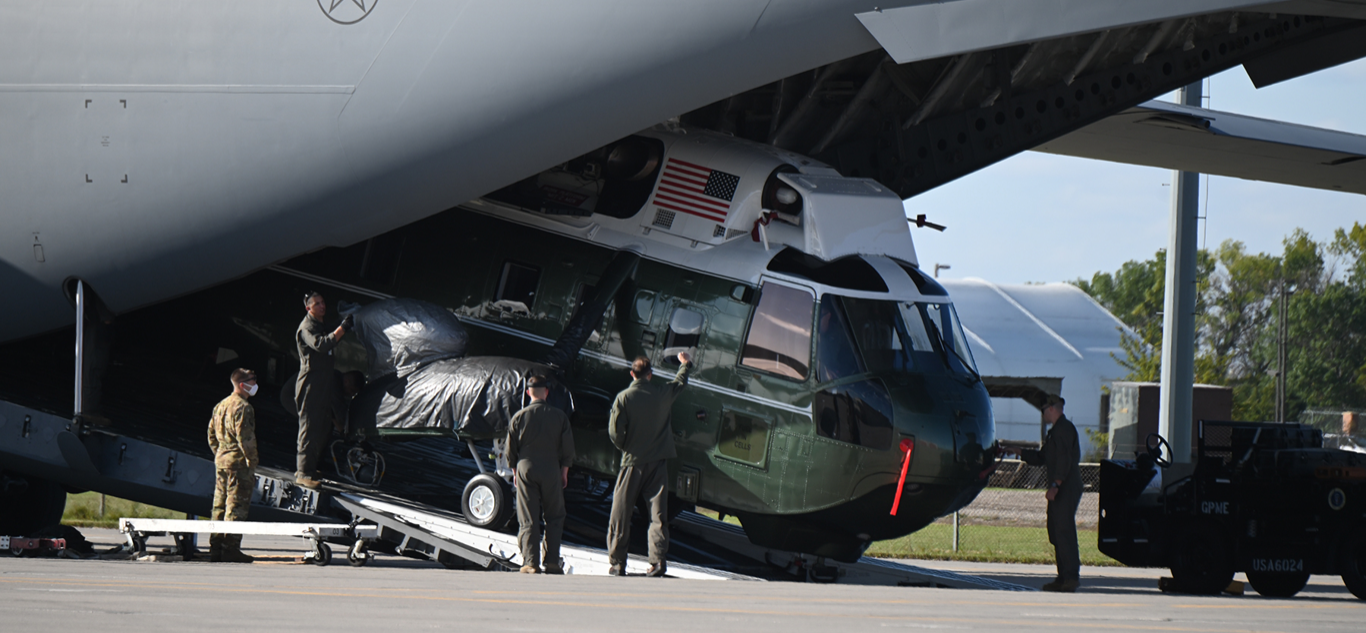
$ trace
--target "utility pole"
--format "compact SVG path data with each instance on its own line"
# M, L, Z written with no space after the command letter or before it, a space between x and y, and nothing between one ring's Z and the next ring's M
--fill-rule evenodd
M1195 324L1199 182L1199 173L1174 171L1173 178L1169 245L1166 254L1166 265L1159 419L1159 431L1170 443L1173 463L1187 463L1191 462ZM1202 82L1198 81L1180 89L1180 104L1200 107L1202 103Z
M1277 365L1275 385L1275 422L1286 423L1286 385L1288 322L1288 296L1285 280L1283 276L1279 285L1279 294L1277 328Z

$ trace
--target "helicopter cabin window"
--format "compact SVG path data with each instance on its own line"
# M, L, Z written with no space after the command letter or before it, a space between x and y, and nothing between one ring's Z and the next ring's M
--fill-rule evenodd
M539 283L540 269L514 262L508 261L504 263L495 298L497 305L507 311L529 313L535 299Z
M653 315L656 296L654 292L642 290L636 293L633 305L632 315L636 323L645 324L649 324Z
M811 351L811 335L814 300L811 291L766 282L762 287L742 352L741 365L796 380L803 380L807 377Z
M675 308L670 320L665 345L662 362L670 366L679 366L677 355L681 352L688 352L695 355L700 338L704 321L704 317L702 313L686 308Z
M884 450L890 448L893 436L891 400L885 387L879 380L869 380L844 385L819 392L813 402L818 434L823 437L875 449Z

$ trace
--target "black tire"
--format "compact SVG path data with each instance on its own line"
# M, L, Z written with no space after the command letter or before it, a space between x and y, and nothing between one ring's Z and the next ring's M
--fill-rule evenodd
M1222 592L1233 580L1234 568L1225 543L1217 526L1211 523L1197 523L1176 533L1171 568L1177 591L1194 594L1213 595Z
M462 497L462 512L467 523L476 527L497 530L504 529L513 514L513 493L504 481L490 474L482 473L470 479L465 488Z
M1359 599L1366 600L1366 532L1366 526L1358 525L1347 534L1340 550L1344 553L1344 557L1340 564L1342 580L1351 593Z
M1259 572L1247 571L1246 575L1251 586L1261 595L1267 597L1286 598L1294 596L1306 586L1310 574L1301 572L1284 573L1270 572Z
M316 546L313 556L310 561L315 565L320 566L326 566L331 562L332 554L330 546L320 541Z
M348 548L348 561L352 566L359 567L365 566L370 560L371 556L368 552L367 543L363 540L357 540L352 546Z
M28 536L42 529L60 524L65 509L67 493L61 485L49 480L32 477L24 477L28 484L22 490L0 498L0 534L11 536Z

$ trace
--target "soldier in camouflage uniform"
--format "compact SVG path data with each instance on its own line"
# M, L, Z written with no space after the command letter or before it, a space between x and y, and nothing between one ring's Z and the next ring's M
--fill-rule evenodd
M335 401L335 384L333 350L345 334L351 316L334 330L328 330L323 323L327 308L325 300L320 293L312 292L305 295L304 302L307 313L296 333L296 343L301 365L296 384L295 400L299 416L298 451L295 478L299 485L315 489L321 484L314 478L316 466L333 424Z
M255 485L255 468L259 462L255 431L254 408L246 401L257 392L256 375L247 369L235 369L231 377L233 392L215 407L208 430L208 443L215 456L216 480L213 510L211 518L215 520L246 521L250 501ZM240 548L241 535L227 534L210 534L210 560L214 562L252 562L253 558L243 553Z

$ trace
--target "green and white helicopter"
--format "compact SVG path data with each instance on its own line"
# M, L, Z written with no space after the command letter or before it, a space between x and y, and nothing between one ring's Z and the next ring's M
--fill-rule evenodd
M909 534L969 503L985 485L997 455L991 405L948 293L920 269L901 199L874 180L846 177L806 157L716 133L659 125L454 209L347 248L322 250L273 268L311 283L324 283L337 298L413 297L453 311L469 332L469 355L543 360L573 396L578 469L602 478L614 477L621 457L607 437L607 412L614 394L631 381L626 369L637 355L653 360L657 380L667 380L685 349L696 359L690 386L676 402L671 420L679 457L669 463L671 491L679 504L696 504L738 517L755 544L846 560L856 559L872 541ZM380 423L380 436L458 432ZM340 351L339 366L364 366L358 344ZM505 510L485 511L486 521L507 516Z

